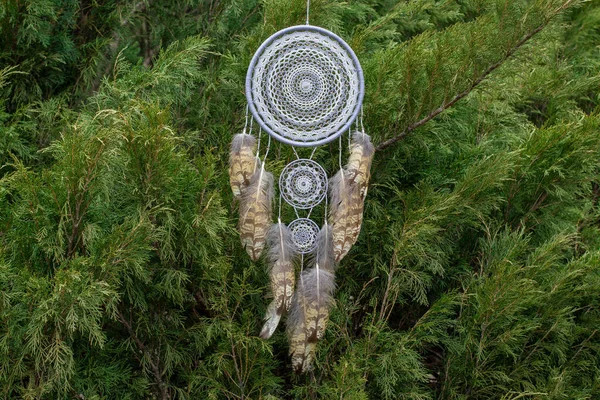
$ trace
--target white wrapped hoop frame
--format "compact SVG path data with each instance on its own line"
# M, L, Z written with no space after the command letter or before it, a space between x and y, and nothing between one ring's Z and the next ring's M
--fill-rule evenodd
M358 115L364 95L364 80L361 66L353 50L338 36L323 28L307 25L288 27L275 33L264 42L255 53L250 64L246 78L246 95L251 113L261 128L277 140L289 145L303 147L313 147L327 143L335 139L348 129Z

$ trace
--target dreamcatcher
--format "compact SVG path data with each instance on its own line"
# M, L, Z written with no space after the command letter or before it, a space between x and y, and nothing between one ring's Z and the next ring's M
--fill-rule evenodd
M316 343L323 336L333 298L335 268L357 239L361 227L364 201L366 195L374 149L362 126L349 134L361 111L364 89L362 69L352 49L338 36L327 30L310 25L306 24L288 28L275 33L260 46L250 64L246 79L246 94L248 102L244 132L234 136L230 154L230 182L234 195L239 201L239 228L242 244L253 261L257 261L266 247L273 300L268 307L260 337L267 339L273 334L283 314L288 312L287 329L293 368L299 373L310 369ZM273 175L264 168L272 138L293 148L296 159L285 166L278 179L279 211L277 223L272 223L272 206L275 188ZM331 179L320 164L312 159L317 146L339 139L339 170ZM292 207L297 218L287 224L281 221L282 202ZM322 205L326 208L326 216L321 226L310 218L313 209ZM342 165L342 137L347 131L349 135L349 156L346 166ZM268 132L268 141L264 155L260 156L261 132ZM301 158L296 150L300 147L312 147L313 151L309 158ZM300 264L299 280L296 287L295 264ZM258 136L251 134L254 121L258 124ZM248 127L248 108L251 113Z

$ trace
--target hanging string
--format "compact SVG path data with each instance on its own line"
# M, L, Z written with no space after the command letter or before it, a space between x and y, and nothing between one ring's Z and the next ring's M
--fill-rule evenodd
M316 148L318 147L314 147L309 158L311 161L316 151Z
M256 157L259 158L259 155L261 143L261 136L262 131L260 130L259 129L257 144L257 148ZM250 128L250 133L252 133L252 123L251 121Z
M309 14L310 4L310 0L307 0L306 13L306 25L309 25Z
M327 225L327 220L329 208L328 207L328 196L325 196L325 206L324 221L324 225Z
M268 139L267 146L264 158L263 160L263 164L266 163L267 156L268 156L271 144L271 135L268 135ZM261 127L259 131L262 133L262 129Z
M365 135L366 134L363 122L363 118L364 114L362 105L361 104L361 108L360 123L363 135L363 139Z
M246 105L245 118L245 122L243 130L243 134L246 134L246 130L248 125L248 104Z
M351 141L352 133L349 129L348 134L348 148L350 151L351 147ZM358 123L356 129L358 130Z
M260 161L260 155L261 135L262 131L263 130L259 129L257 144L257 148L255 158L255 165L254 170L256 171L257 167L258 168ZM253 118L251 119L250 128L250 135L252 132L252 124Z
M297 152L294 146L292 146L292 149L297 159L300 159L300 157Z
M340 135L339 140L339 166L341 170L342 168L342 135Z
M281 222L281 218L282 202L282 195L280 191L279 198L279 203L278 218L280 224Z

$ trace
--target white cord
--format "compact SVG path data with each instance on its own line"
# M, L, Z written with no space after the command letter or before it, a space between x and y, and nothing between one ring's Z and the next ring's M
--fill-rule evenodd
M246 107L245 118L245 122L243 130L243 134L246 134L246 131L248 123L248 103Z
M364 114L363 112L363 108L361 105L361 111L360 122L363 135L363 139L365 135L366 134L363 122L363 118Z
M309 14L310 4L310 0L307 0L306 13L306 25L309 25Z
M257 146L256 156L257 160L260 160L259 153L260 153L261 139L261 135L262 131L263 130L259 129L258 137ZM250 129L250 133L252 133L252 123L253 119L251 120Z
M259 130L258 136L256 153L255 158L255 162L254 171L256 171L260 164L261 163L260 159L260 155L261 135L261 130ZM251 118L250 129L249 133L252 134L253 120L253 118Z
M278 217L280 224L281 222L281 218L282 202L282 195L280 191L279 200L279 206Z
M271 135L268 135L268 138L267 147L263 161L263 163L266 163L266 160L269 153L271 142ZM260 132L262 132L262 128L261 127Z
M325 199L325 207L324 220L324 224L327 225L327 219L329 211L328 204L328 197L326 194Z
M292 149L294 153L297 158L297 159L301 159L300 158L294 146L292 146Z
M341 170L342 168L342 135L340 135L339 140L339 166Z

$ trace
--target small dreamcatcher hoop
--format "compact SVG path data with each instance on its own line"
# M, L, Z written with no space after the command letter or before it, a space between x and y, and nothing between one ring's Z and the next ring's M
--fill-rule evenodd
M299 254L306 254L310 253L315 249L317 236L320 230L317 224L309 218L299 218L289 223L289 227L292 237L292 239Z
M361 107L364 94L364 81L361 66L354 52L340 37L325 29L307 25L302 25L281 30L270 37L261 45L253 57L246 78L246 95L251 113L261 127L277 140L290 145L304 147L312 147L327 143L335 139L348 129L357 116Z
M280 192L284 200L289 204L298 209L310 209L322 202L327 193L328 182L327 175L323 168L316 162L309 159L299 159L287 165L282 172L280 176L279 183Z

